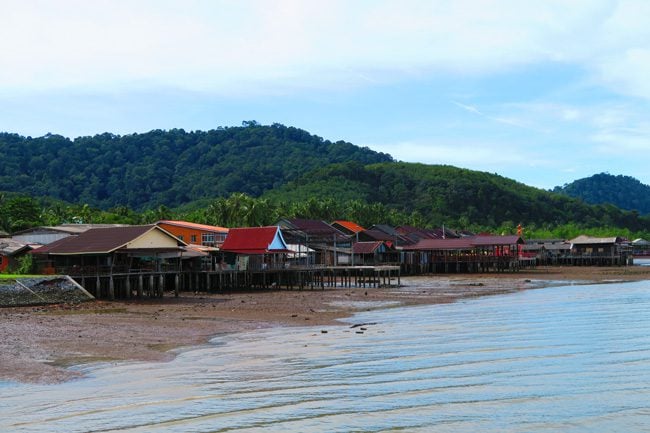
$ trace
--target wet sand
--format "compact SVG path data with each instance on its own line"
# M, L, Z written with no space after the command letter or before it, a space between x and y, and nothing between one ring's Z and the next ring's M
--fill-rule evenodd
M277 326L330 325L357 312L387 307L444 303L466 298L498 294L562 284L645 280L650 278L650 267L595 268L591 267L540 267L534 270L509 274L485 274L439 275L402 278L402 288L334 288L322 290L247 292L215 294L183 293L178 299L167 293L163 299L132 301L95 301L86 303L0 309L0 380L54 383L79 377L80 373L68 366L93 362L146 361L166 361L175 357L171 349L204 344L214 335Z

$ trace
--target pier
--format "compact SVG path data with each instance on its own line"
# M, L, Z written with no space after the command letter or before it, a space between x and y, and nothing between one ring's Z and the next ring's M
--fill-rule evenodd
M98 299L125 299L149 297L162 297L165 292L173 292L176 297L183 291L216 293L221 292L249 290L323 290L327 288L370 288L387 287L401 284L401 266L387 266L347 266L252 270L235 270L227 269L215 271L173 271L104 272L77 274L68 271L68 275ZM67 271L61 268L62 274Z

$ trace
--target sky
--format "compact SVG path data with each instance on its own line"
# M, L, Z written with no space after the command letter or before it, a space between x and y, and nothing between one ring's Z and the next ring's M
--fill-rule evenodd
M514 0L394 1L334 0L108 0L0 0L0 130L35 137L50 133L73 137L104 133L127 134L158 129L210 130L222 126L239 126L246 120L295 126L332 141L342 140L390 154L397 160L450 165L499 174L545 190L601 172L630 175L650 185L650 0L547 0L540 2Z

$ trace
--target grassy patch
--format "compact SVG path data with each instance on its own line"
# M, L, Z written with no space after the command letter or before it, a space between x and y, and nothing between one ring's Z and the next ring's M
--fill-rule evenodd
M23 278L38 278L45 277L42 275L33 275L13 274L4 274L0 273L0 280L8 280L6 279L13 280Z

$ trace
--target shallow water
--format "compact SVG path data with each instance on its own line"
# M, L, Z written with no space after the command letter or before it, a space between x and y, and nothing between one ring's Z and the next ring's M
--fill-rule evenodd
M391 432L398 431L421 432L627 432L650 431L650 282L581 286L565 286L469 300L453 304L374 311L356 316L351 323L376 323L362 327L270 329L217 338L211 344L181 353L172 363L135 363L86 367L87 378L57 385L6 384L0 387L0 432L289 432Z

